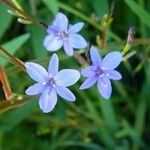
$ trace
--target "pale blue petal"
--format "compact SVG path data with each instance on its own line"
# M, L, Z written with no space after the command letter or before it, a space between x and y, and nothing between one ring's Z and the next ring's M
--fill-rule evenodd
M57 102L57 96L56 92L54 88L50 89L50 87L46 88L40 97L39 101L39 105L42 110L44 113L48 113L52 111L54 108Z
M26 70L30 77L34 80L38 82L45 82L48 78L48 74L46 70L45 71L45 67L44 69L41 65L31 62L26 62L28 63L25 63Z
M68 88L60 86L56 86L56 90L58 95L66 100L71 101L75 101L75 99L76 99L74 95Z
M59 30L60 31L67 31L68 25L68 19L67 18L63 13L59 12L59 14L58 12L53 23L53 25L57 27Z
M112 88L110 80L105 76L103 76L99 78L98 81L98 85L97 83L99 93L106 99L109 99L111 95L112 91Z
M64 49L67 55L72 56L73 56L74 51L72 47L68 41L69 40L64 40Z
M64 69L62 70L56 74L56 76L54 78L56 85L63 86L67 86L65 87L70 86L74 84L79 80L80 76L80 72L76 70L70 69Z
M122 76L118 71L114 70L110 70L105 73L108 78L114 80L118 80L122 79Z
M70 34L68 38L70 44L73 48L78 49L86 48L87 47L87 43L83 37L81 35L77 34Z
M69 33L77 33L78 32L83 28L84 24L83 22L80 22L73 25L71 25L69 29Z
M96 66L100 66L102 61L100 54L97 49L93 46L91 46L90 53L92 64Z
M97 73L95 72L97 68L96 66L89 66L81 70L81 75L85 77L88 77L93 76Z
M80 86L80 90L86 89L92 86L96 83L97 79L97 77L95 76L91 76L93 77L90 77L84 81L82 85Z
M59 36L51 35L47 35L45 39L44 40L44 47L49 51L55 51L59 50L62 46L63 45L63 41Z
M112 51L114 52L111 52L105 56L102 62L102 66L101 64L102 69L109 70L113 70L114 69L121 63L122 59L122 54L121 53L117 51Z
M56 26L51 25L49 26L48 27L47 31L49 35L56 35L60 32L58 27Z
M37 83L33 85L28 88L25 92L27 95L36 95L42 93L47 86L47 85L41 83Z
M52 76L56 76L55 75L58 71L59 64L59 60L57 54L53 54L50 60L48 70L48 74L49 72Z

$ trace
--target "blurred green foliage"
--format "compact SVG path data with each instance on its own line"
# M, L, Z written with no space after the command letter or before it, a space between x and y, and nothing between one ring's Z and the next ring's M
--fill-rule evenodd
M136 55L125 62L118 68L123 76L122 80L113 82L113 91L112 98L108 101L104 100L97 92L96 86L84 91L79 91L79 85L82 85L83 77L75 86L71 87L77 97L76 103L68 103L60 98L56 107L51 113L47 114L42 113L38 105L38 98L33 99L19 108L7 112L0 115L0 150L17 150L21 149L30 150L59 150L57 149L66 150L75 150L79 149L88 150L127 150L150 149L150 87L150 22L150 0L116 0L116 4L114 19L109 30L107 46L104 50L101 50L102 55L112 50L121 50L125 45L124 41L126 38L128 30L131 25L135 26L137 31L135 42L131 49L137 51ZM57 11L62 11L67 15L71 23L85 21L85 27L81 33L85 38L93 44L96 44L96 35L101 35L101 20L104 14L109 12L111 0L17 0L27 13L48 24L51 23ZM17 18L12 16L7 13L8 7L1 3L0 4L0 44L8 50L12 54L24 61L34 60L45 66L47 66L51 54L43 48L43 39L46 34L44 30L34 25L24 25L17 22ZM5 66L6 70L13 92L23 95L26 88L33 83L30 78L1 53L0 54L0 64ZM60 64L60 68L80 68L81 66L72 58L66 57L63 51L59 51ZM4 100L4 94L1 89L0 97Z

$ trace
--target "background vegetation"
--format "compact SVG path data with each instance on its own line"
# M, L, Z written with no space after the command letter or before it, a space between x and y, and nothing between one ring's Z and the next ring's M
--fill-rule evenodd
M96 86L82 92L78 90L83 80L83 77L76 85L71 88L77 97L76 103L68 103L60 98L56 107L51 113L47 114L42 113L38 105L38 98L31 99L24 105L20 107L1 114L0 117L0 149L5 150L15 150L19 149L32 150L36 149L39 150L59 150L57 149L66 150L70 149L74 150L78 149L89 150L109 150L113 149L118 150L128 150L149 149L150 133L150 48L150 0L116 0L114 19L109 29L108 38L106 48L100 50L102 56L112 50L121 50L124 48L128 30L131 25L136 27L136 34L134 43L130 51L135 50L136 54L125 62L121 64L118 70L123 74L123 79L113 83L113 93L111 98L108 102L102 98L97 91ZM48 24L51 23L57 11L61 11L67 15L71 23L75 23L81 21L85 21L85 26L81 33L87 40L96 46L96 35L101 35L101 21L104 15L109 12L111 1L109 0L22 0L17 0L27 13ZM0 44L9 52L25 62L31 60L47 66L51 54L43 48L43 40L46 34L45 30L35 25L24 25L17 22L17 18L7 13L8 7L0 2ZM34 82L5 56L0 51L0 63L5 69L13 92L23 95L26 88ZM81 68L74 58L67 57L61 49L58 53L61 63L60 68ZM0 85L0 100L5 98L1 87Z

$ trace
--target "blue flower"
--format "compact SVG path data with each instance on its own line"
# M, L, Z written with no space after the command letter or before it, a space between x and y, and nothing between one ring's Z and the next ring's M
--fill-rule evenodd
M66 53L67 54L70 56L72 56L74 51L73 48L76 49L80 49L85 48L87 47L87 43L83 37L76 32L78 32L83 28L84 24L85 23L79 22L81 23L77 23L71 26L70 25L68 30L68 20L66 16L62 13L59 12L56 16L54 20L52 25L49 26L47 30L48 34L44 40L44 47L49 51L56 51L60 49L63 46Z
M67 87L72 85L76 83L79 79L80 78L80 74L79 71L71 69L64 69L58 72L58 67L59 63L58 56L55 54L53 54L51 58L49 63L48 72L40 65L32 62L29 62L25 63L26 70L30 77L37 82L37 83L31 86L26 90L26 94L29 95L34 95L41 94L40 96L39 103L40 107L44 113L47 113L53 110L57 102L57 94L61 97L69 101L75 101L75 99L76 99L74 95Z
M99 93L106 99L109 99L111 95L112 91L112 87L111 84L110 79L115 80L120 80L122 77L120 73L118 71L114 70L121 62L122 60L122 55L120 52L116 51L111 52L105 56L103 60L102 59L99 53L95 47L93 45L90 50L90 54L92 63L92 65L87 67L87 68L81 70L81 74L85 77L87 77L86 81L81 85L80 89L86 89L90 87L96 83L97 81L97 85Z

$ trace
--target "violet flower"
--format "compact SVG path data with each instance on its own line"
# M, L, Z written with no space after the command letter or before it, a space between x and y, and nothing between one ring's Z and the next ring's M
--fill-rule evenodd
M69 101L75 101L75 99L76 99L74 95L67 87L72 85L78 81L80 77L80 75L79 71L71 69L64 69L58 72L58 67L59 63L58 56L55 54L53 54L51 58L49 63L48 72L40 65L32 62L29 62L25 63L26 70L30 77L37 82L37 83L31 86L26 90L26 94L29 95L35 95L40 94L39 105L43 112L46 113L47 113L53 110L57 102L57 94L61 97Z
M76 32L78 32L83 28L84 24L85 23L80 22L75 24L71 26L70 25L68 30L68 20L66 16L62 13L59 12L56 16L54 20L52 25L49 26L47 30L48 34L44 40L44 47L49 51L56 51L60 49L63 46L66 53L67 54L70 56L72 56L74 51L73 48L76 49L80 49L85 48L87 47L87 43L83 37Z
M81 74L85 77L87 77L86 81L81 85L80 89L86 89L92 86L97 82L97 85L99 93L106 99L109 99L111 95L112 91L112 87L111 84L110 79L115 80L120 80L122 77L120 73L118 71L114 70L121 62L122 60L122 55L120 52L116 51L111 52L105 56L103 60L102 59L99 53L95 47L93 45L90 50L91 62L92 60L92 65L87 67L87 68L81 70Z

